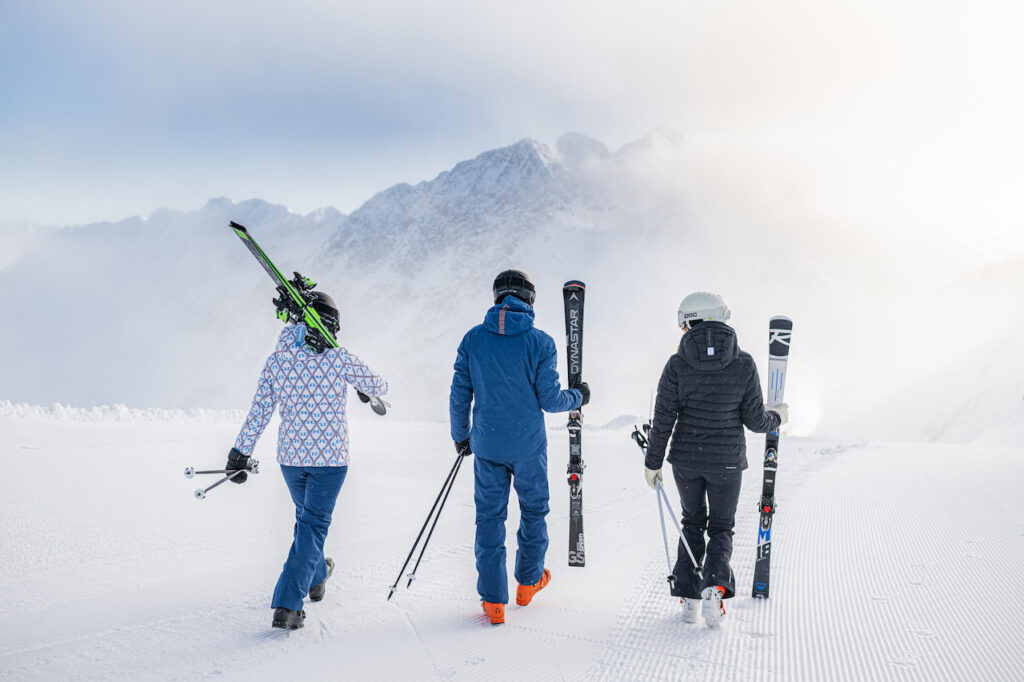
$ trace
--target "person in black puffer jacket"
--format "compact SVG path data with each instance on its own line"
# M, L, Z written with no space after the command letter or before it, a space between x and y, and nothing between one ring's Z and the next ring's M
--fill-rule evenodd
M667 362L660 379L645 462L647 483L653 488L656 480L662 480L661 468L671 436L668 458L680 495L683 518L683 532L698 562L703 556L703 578L698 575L680 541L672 594L686 599L686 620L696 622L697 599L704 599L701 608L709 625L717 625L724 613L720 600L734 596L735 582L730 563L735 515L743 472L747 465L744 427L761 434L778 428L788 417L788 405L781 404L766 411L754 358L739 348L734 330L725 323L731 313L720 295L696 291L681 302L677 321L684 333L678 351Z

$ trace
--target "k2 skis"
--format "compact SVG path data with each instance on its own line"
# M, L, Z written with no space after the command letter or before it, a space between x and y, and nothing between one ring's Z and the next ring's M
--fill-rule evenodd
M277 317L285 322L303 323L310 329L315 329L327 342L330 347L335 348L339 346L333 334L322 321L318 312L310 305L312 301L312 290L316 287L316 282L295 272L292 280L288 280L274 264L249 233L246 227L231 220L230 226L263 268L276 283L279 296L273 301L277 307ZM367 396L357 391L361 401L369 403L374 412L379 415L385 415L388 404L375 396Z
M568 562L569 566L585 567L585 552L582 499L582 476L584 469L581 444L581 409L570 411L567 426L569 434L569 462L567 471L569 488L569 521ZM584 283L579 281L568 281L563 287L563 295L567 348L568 380L570 388L577 387L581 381L582 366L583 320L585 289Z
M769 595L771 538L773 516L776 509L774 491L778 460L779 433L777 429L767 433L763 465L763 476L762 495L759 502L760 518L752 594L754 598L767 599ZM792 319L782 316L775 316L770 321L768 384L766 405L768 409L783 402L787 366L792 328Z

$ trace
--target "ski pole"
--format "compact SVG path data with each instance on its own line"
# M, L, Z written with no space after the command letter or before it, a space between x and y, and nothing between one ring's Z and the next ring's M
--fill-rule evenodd
M667 495L661 482L656 479L655 482L656 492L658 493L659 513L662 519L663 535L666 535L664 528L664 520L662 508L662 502L668 511L682 543L694 567L695 572L701 576L701 568L696 559L688 542L683 534L680 524L676 520ZM644 434L636 427L631 437L638 445L643 453L646 454L648 441ZM647 433L651 432L649 423L644 425L644 431ZM667 542L667 536L665 539L666 551L668 555Z
M205 499L207 493L214 488L229 480L238 474L247 471L244 469L240 469L220 479L205 489L196 489L194 492L194 497L200 500Z
M197 475L208 474L230 474L236 471L246 471L252 473L259 473L255 466L246 469L236 470L230 470L226 469L218 470L207 470L197 471L192 467L186 467L184 474L186 478L193 478Z
M702 574L700 566L696 560L692 551L683 533L680 524L674 519L676 518L672 511L668 497L660 481L656 481L657 491L664 500L665 507L668 511L682 543L686 550L697 574L700 575ZM659 499L659 506L660 508L661 499Z
M463 459L465 458L460 456L449 484L435 516L433 523L424 541L412 572L407 575L408 580L407 589L411 586L416 577L416 572L425 552L449 495L452 489Z
M368 403L373 411L377 414L381 416L385 415L387 411L391 406L387 401L385 401L378 396L371 396L363 393L357 389L356 390L357 396L361 402Z
M459 465L462 455L458 455L457 458L448 474L442 487L407 557L394 583L390 586L390 590L387 600L390 600L397 588L398 583L401 578L433 515L437 506L449 485Z
M663 507L661 503L661 499L659 496L658 503L659 515L660 519L668 573L667 581L670 586L670 591L675 585L675 577L670 555L670 551L668 546L667 533L665 524ZM661 482L656 482L659 487Z
M242 472L257 474L259 473L258 464L258 460L250 459L249 464L246 468L234 470L211 470L197 471L192 467L186 467L184 474L186 478L193 478L199 474L213 474L222 473L226 475L211 485L204 489L196 489L193 494L196 499L200 500L205 499L206 493Z
M193 478L197 475L206 474L229 474L233 470L222 469L224 470L207 470L197 471L191 467L186 467L184 474L186 478Z

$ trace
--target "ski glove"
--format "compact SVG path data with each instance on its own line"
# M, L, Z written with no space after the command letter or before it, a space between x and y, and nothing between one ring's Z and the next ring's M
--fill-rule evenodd
M225 468L229 475L235 470L249 469L249 456L243 454L234 447L229 452L228 460ZM248 474L244 472L233 476L230 480L235 483L240 484L246 482Z
M470 439L468 438L462 441L455 442L455 448L458 455L462 457L469 456L473 454L470 446Z
M774 412L780 416L780 427L788 422L789 412L788 404L784 402L771 407L769 411Z
M584 406L588 404L590 400L591 394L589 386L586 382L580 382L575 388L581 392L582 398L580 407Z
M356 391L357 395L360 401L364 403L368 403L370 400L369 396L357 390Z
M650 487L655 490L657 489L655 481L663 482L662 469L653 470L645 467L645 480Z

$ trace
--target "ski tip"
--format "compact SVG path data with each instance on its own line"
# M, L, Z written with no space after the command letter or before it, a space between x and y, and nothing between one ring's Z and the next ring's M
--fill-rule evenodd
M234 221L230 221L229 226L236 231L243 232L247 234L247 228L244 226Z
M777 315L770 318L770 326L781 326L785 327L792 328L793 321L790 317L781 315ZM776 323L782 323L777 325Z
M570 280L563 285L563 289L580 289L585 290L585 283L581 281L577 280Z

